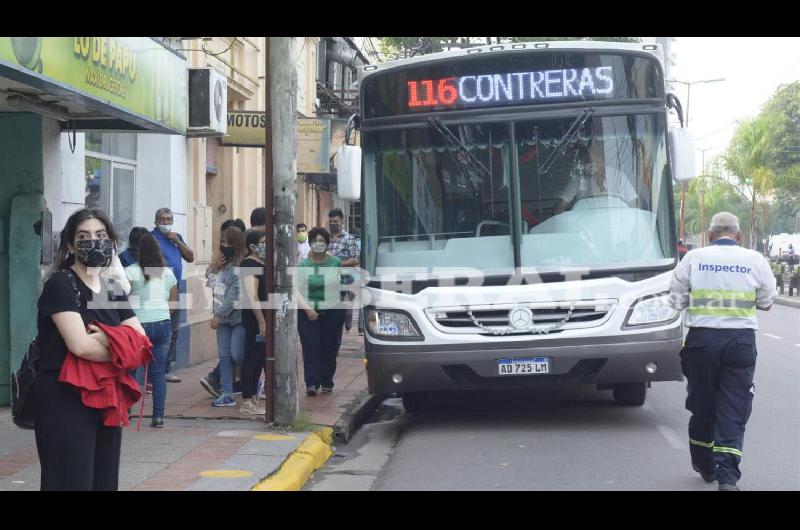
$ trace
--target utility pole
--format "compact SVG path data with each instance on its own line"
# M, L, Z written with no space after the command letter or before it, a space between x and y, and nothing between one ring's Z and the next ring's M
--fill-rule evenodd
M268 68L267 114L272 128L267 128L267 152L272 158L271 163L265 165L268 178L264 181L272 184L266 190L268 216L272 216L272 238L274 246L274 287L269 290L273 336L268 344L274 346L274 423L285 426L293 423L298 413L296 311L290 308L292 296L292 284L288 269L296 265L295 213L296 193L295 162L296 141L295 130L297 79L291 53L293 37L271 37L267 39L266 53Z

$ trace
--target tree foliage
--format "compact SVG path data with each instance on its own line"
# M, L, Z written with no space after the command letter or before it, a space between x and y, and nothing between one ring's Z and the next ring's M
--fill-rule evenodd
M637 37L380 37L381 46L383 54L391 59L403 58L439 52L447 48L460 47L467 47L488 44L553 41L591 40L595 41L626 42L638 43L642 40Z

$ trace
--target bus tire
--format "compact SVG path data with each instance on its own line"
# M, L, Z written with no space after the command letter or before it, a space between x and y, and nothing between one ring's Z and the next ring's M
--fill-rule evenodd
M640 383L622 383L613 385L612 389L613 397L618 404L628 406L642 406L646 400L647 390L647 382L642 382Z
M402 398L403 406L407 413L411 415L421 412L430 405L430 399L427 392L410 392L406 393L403 393Z

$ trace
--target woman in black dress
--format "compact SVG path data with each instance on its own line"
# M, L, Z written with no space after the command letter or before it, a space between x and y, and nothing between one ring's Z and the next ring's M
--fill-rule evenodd
M240 265L240 277L244 284L243 292L247 299L242 312L242 320L245 330L245 351L241 374L242 402L239 412L243 414L262 415L266 414L265 405L258 400L257 390L259 378L264 369L266 357L266 322L261 303L266 301L266 287L264 279L264 264L266 253L266 233L257 229L249 229L245 235L245 242L248 254Z
M42 347L36 390L35 434L41 469L41 490L118 490L122 427L104 427L102 410L87 407L82 403L80 392L71 386L57 380L68 350L80 358L93 362L107 362L111 360L108 337L96 326L88 326L89 322L96 321L110 326L129 325L144 335L144 331L124 295L101 272L111 264L117 238L112 224L104 212L96 209L82 209L71 215L62 231L56 269L45 284L38 302L38 332Z

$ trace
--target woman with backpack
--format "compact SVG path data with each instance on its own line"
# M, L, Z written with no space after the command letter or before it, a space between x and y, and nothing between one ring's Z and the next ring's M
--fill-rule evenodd
M109 326L129 326L143 335L145 331L128 303L127 296L118 292L102 272L111 265L117 239L112 223L102 210L84 208L71 215L62 231L55 272L47 279L38 302L38 337L42 345L35 387L35 429L37 449L41 467L41 490L118 490L118 483L122 432L119 426L108 427L104 423L103 410L83 405L81 394L72 386L58 380L69 351L80 360L104 364L112 359L108 336L96 326L88 326L93 321Z
M137 262L127 267L125 271L131 285L131 302L135 312L153 346L152 350L154 359L148 366L148 382L152 384L153 389L152 418L151 427L162 429L166 396L165 366L172 335L169 302L178 302L177 281L171 269L166 266L159 243L150 233L140 235L137 251Z

